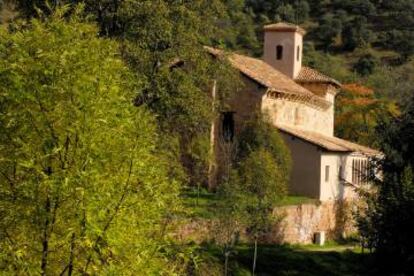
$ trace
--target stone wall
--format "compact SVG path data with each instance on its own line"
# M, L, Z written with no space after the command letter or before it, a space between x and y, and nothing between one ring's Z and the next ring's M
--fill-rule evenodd
M339 202L326 202L319 204L306 204L291 206L287 206L275 209L274 212L275 214L283 217L280 223L274 226L271 233L267 236L266 241L272 243L294 243L307 244L312 243L316 232L324 231L329 239L333 239L345 236L355 231L350 208L349 209L350 203L338 201Z
M313 242L315 232L325 231L328 239L334 239L339 237L343 237L351 233L356 232L349 207L350 202L326 202L319 204L306 204L287 206L275 208L274 215L282 218L279 223L274 224L272 231L260 242L279 244L285 243L298 244L309 244ZM220 227L215 220L192 219L182 223L176 236L177 239L184 241L191 240L200 243L207 241L215 241L215 233ZM242 240L246 241L248 237L245 235L241 235Z

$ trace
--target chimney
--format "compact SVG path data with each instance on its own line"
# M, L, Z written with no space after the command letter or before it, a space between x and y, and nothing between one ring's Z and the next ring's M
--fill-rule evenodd
M276 69L294 80L297 77L301 69L302 65L303 37L306 33L305 30L296 25L285 23L278 23L264 26L264 53L263 60Z

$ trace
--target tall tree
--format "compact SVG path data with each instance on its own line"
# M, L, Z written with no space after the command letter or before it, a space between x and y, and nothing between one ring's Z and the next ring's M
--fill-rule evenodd
M141 86L119 57L118 46L115 42L97 37L97 28L93 25L83 23L78 19L79 10L66 20L64 7L51 14L51 18L30 20L13 32L0 28L0 248L0 270L12 274L120 274L151 274L172 269L161 251L165 246L165 231L169 215L178 207L179 184L172 176L169 162L157 148L159 137L153 116L143 107L134 107L131 100Z
M225 8L221 0L210 1L206 0L186 1L164 0L160 1L144 0L123 1L119 0L86 0L85 5L85 10L100 25L100 33L104 36L115 37L121 41L122 56L126 63L142 80L143 90L135 95L135 102L137 106L146 105L156 116L158 124L166 139L162 145L174 153L182 162L191 181L196 184L206 182L209 155L208 146L210 124L214 116L211 91L215 80L220 88L217 93L222 95L231 90L226 87L236 82L227 80L232 74L230 69L218 60L213 60L202 47L218 39L213 39L218 31L219 24L218 19L225 16ZM59 2L80 2L64 0Z
M253 275L255 274L257 257L258 241L267 233L271 230L272 226L279 218L274 215L273 209L278 200L287 195L288 182L290 178L291 162L291 157L288 149L276 129L268 122L266 117L258 116L248 122L240 137L238 155L236 158L236 165L237 177L235 189L238 193L245 219L245 224L254 244L254 252L252 268Z
M388 274L400 274L411 275L414 271L414 239L412 235L414 230L412 222L414 218L414 148L412 142L414 138L414 100L412 97L407 99L406 107L400 117L395 119L382 121L377 130L377 134L380 138L380 144L385 156L379 163L379 168L382 172L382 177L374 179L376 192L367 196L367 203L358 220L362 236L375 251L377 258L377 265Z

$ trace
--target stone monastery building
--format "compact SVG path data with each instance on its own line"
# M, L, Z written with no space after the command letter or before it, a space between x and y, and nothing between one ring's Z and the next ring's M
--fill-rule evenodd
M241 74L245 85L229 102L229 112L222 113L221 118L213 125L212 136L216 155L220 154L219 142L230 128L231 138L239 133L244 123L250 119L252 115L259 111L267 114L272 123L280 132L291 152L293 164L289 190L291 194L311 197L323 201L349 199L355 196L351 185L360 185L368 171L368 158L379 155L378 151L338 138L334 136L334 112L335 98L341 86L339 82L311 68L302 66L303 37L306 32L298 26L285 23L278 23L264 26L264 55L262 59L257 59L233 53L226 55L230 62ZM206 48L210 53L216 57L224 54L220 49ZM210 186L215 186L214 177L210 179ZM217 172L218 168L212 168Z

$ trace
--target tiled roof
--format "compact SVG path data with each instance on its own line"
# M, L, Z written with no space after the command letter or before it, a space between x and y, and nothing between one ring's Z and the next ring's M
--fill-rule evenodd
M309 67L303 66L301 70L295 80L296 81L300 83L330 83L340 87L341 85L338 81L323 74L316 70Z
M228 53L229 62L237 69L250 78L264 86L274 91L289 94L308 97L310 98L308 99L323 100L316 96L311 92L298 84L294 81L269 65L262 60L232 53ZM224 51L209 47L205 47L213 56L220 56L224 55Z
M306 34L306 31L302 28L294 24L282 22L274 24L266 25L264 27L265 32L266 31L289 31L296 32L296 31L304 35Z
M364 154L370 156L377 156L383 154L376 150L342 139L332 136L328 136L313 132L291 127L278 125L277 128L283 132L288 134L299 138L308 142L316 145L324 149L329 151L340 152L356 152Z

